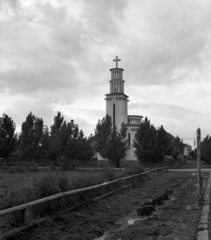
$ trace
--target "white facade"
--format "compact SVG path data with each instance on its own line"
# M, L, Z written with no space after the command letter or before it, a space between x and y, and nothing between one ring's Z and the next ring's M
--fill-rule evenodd
M126 157L125 155L124 160L137 160L136 156L134 154L135 148L133 147L133 143L135 136L136 133L138 128L141 123L142 116L135 115L129 115L128 118L128 124L126 124L127 129L128 145L126 152Z
M191 146L186 144L183 149L183 155L187 157L190 157L190 154L192 150L192 147Z
M110 85L110 93L106 95L106 114L107 114L112 117L111 118L113 125L116 125L118 131L121 127L122 122L126 125L127 129L127 133L128 145L126 151L126 155L124 159L125 160L133 160L137 161L137 159L134 153L133 143L134 137L139 126L141 124L142 116L136 115L129 115L128 117L128 96L124 94L124 85L125 81L123 79L123 73L124 69L118 68L118 64L116 64L116 68L110 69L111 73L111 80L109 81ZM117 57L115 61L119 61Z
M127 111L128 113L127 103L128 101L126 96L122 95L111 95L107 94L106 97L106 115L107 113L110 117L111 116L112 123L116 125L118 131L119 129L120 131L121 125L123 123L127 124Z

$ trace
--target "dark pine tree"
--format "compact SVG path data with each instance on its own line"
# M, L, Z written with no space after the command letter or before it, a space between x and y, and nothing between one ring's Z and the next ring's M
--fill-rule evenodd
M150 122L147 117L146 117L137 130L137 132L135 135L135 137L133 145L135 149L135 151L134 152L138 159L140 164L144 163L148 163L149 164L154 161L155 161L156 155L156 138L157 132L154 126L150 124Z
M96 127L95 134L97 144L97 150L103 158L108 159L108 165L111 166L119 167L120 165L120 161L125 155L127 141L126 140L126 133L127 129L123 123L120 130L120 132L118 132L115 126L112 126L111 117L107 115L107 116L103 118L104 119L98 121L98 123Z
M0 118L0 156L4 158L4 165L6 165L6 159L10 153L14 150L17 142L17 136L15 133L15 131L16 127L13 121L7 114L3 114L3 116L4 117Z
M39 158L40 158L41 153L41 149L43 134L43 127L44 129L43 121L42 119L37 117L30 112L26 118L26 121L22 123L22 127L20 136L19 141L19 148L21 155L22 158L33 161Z
M165 156L169 154L170 152L170 146L171 142L168 134L165 130L163 126L162 126L157 129L156 147L156 152L157 162L163 161Z

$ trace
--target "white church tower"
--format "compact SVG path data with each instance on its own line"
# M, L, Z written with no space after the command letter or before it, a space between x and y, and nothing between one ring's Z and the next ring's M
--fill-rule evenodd
M107 114L112 117L111 118L112 122L117 128L117 130L120 130L121 126L122 122L123 123L127 124L128 106L128 96L124 94L124 86L123 73L124 69L120 68L118 68L118 61L120 61L121 60L117 58L112 61L116 61L116 68L114 68L110 69L111 73L110 88L110 93L106 95L106 99L105 97L106 103L106 114Z
M123 79L123 73L124 69L120 68L118 68L118 61L120 61L117 56L113 61L117 62L116 63L116 68L114 68L110 69L111 73L110 88L110 93L106 95L106 114L107 114L112 117L111 118L113 125L116 125L118 132L120 129L123 122L126 125L127 129L127 139L128 143L126 151L126 155L123 160L129 160L129 161L133 160L137 161L137 159L135 155L134 154L133 141L137 130L140 124L143 117L139 115L128 115L128 96L124 94L124 85L125 81Z

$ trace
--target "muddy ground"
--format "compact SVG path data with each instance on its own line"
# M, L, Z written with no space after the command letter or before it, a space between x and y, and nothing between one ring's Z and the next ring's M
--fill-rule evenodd
M145 240L155 239L162 240L177 240L196 239L197 226L199 221L201 210L198 206L197 197L197 191L196 178L195 174L189 173L183 173L166 172L155 174L150 178L129 189L123 191L99 201L83 207L73 212L67 210L56 214L44 223L33 227L12 239L32 240L45 239L58 240L56 239L67 240L92 240L96 239L101 240L107 239L114 240L134 240L138 239ZM206 185L208 174L203 174L204 184L204 188Z

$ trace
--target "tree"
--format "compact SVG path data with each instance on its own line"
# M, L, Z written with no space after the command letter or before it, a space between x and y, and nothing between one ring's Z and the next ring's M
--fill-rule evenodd
M183 144L178 136L176 136L176 137L172 143L171 144L171 155L175 158L176 158L181 154L183 153Z
M51 125L50 140L50 148L49 155L53 161L59 158L65 158L66 162L69 166L70 162L73 166L74 159L84 160L89 159L93 156L93 149L91 146L91 142L89 141L85 138L82 130L79 131L79 129L78 125L74 123L74 120L69 121L71 122L66 122L61 114L61 112L58 112L56 117L54 117L54 122L52 126Z
M40 158L42 141L43 135L43 127L44 129L43 121L42 119L37 117L30 112L26 118L26 121L22 123L21 136L20 134L19 145L19 149L21 153L21 157L25 159L34 161L35 160L39 158Z
M139 127L135 136L134 142L133 145L135 148L135 153L140 163L152 163L159 162L163 161L164 157L173 153L178 154L178 153L181 149L181 145L177 138L176 139L168 133L167 133L162 125L160 128L159 126L157 130L153 125L151 125L149 120L146 117Z
M80 150L78 146L78 139L79 129L77 123L76 125L72 119L71 122L67 124L67 132L66 130L67 136L66 143L64 152L66 159L67 157L70 161L74 161L72 160L76 159L77 154Z
M58 115L54 117L54 123L51 127L51 135L52 135L57 132L60 131L64 122L64 117L60 114L62 113L58 111L57 114Z
M66 130L67 136L66 143L65 147L64 154L66 160L66 164L71 165L73 168L75 165L75 161L73 160L87 160L93 157L94 153L93 149L91 145L91 141L85 137L84 138L84 134L82 130L79 131L78 125L73 122L75 121L71 120L71 122L66 125Z
M43 129L43 133L42 140L40 147L40 157L43 159L49 158L50 144L50 135L49 130L47 126L46 125Z
M133 146L135 149L135 151L134 152L138 159L140 164L141 164L144 162L149 163L153 162L153 160L156 155L156 130L154 126L150 124L150 122L147 117L146 117L137 130L137 132L135 135Z
M107 116L103 118L104 119L98 121L98 123L96 127L95 133L97 145L97 150L103 158L107 159L107 153L106 149L108 142L109 137L111 134L112 130L112 126L111 117L109 115L105 115Z
M202 160L203 160L209 163L210 161L211 163L211 136L210 138L208 134L201 143L201 156Z
M15 125L13 121L7 114L3 114L3 116L4 117L0 118L0 156L4 158L4 165L6 165L6 159L8 156L14 149L16 145L17 141L17 136L15 133L16 126Z
M106 147L107 158L110 163L110 165L113 165L117 167L120 167L120 160L124 158L125 157L126 143L128 142L124 141L126 136L121 134L125 132L124 131L125 126L123 124L122 127L119 134L117 131L116 125L112 130L110 137L109 135L108 143Z
M103 119L98 121L98 123L96 127L95 133L97 145L97 150L103 158L108 159L108 164L109 166L114 165L117 167L119 167L120 160L125 157L126 143L127 143L126 138L126 133L127 129L123 123L120 130L120 132L117 131L116 126L112 126L111 117L107 115Z
M163 126L162 126L158 128L157 131L156 146L156 150L157 162L162 161L166 155L170 154L170 145L171 141L170 140L169 135L165 130Z
M87 160L93 157L94 153L91 143L85 136L84 138L84 134L82 130L78 131L78 127L74 129L73 128L72 134L69 135L68 138L67 144L65 148L65 155L67 159L68 157L71 161L74 159L83 160Z
M80 160L84 160L91 159L94 155L94 148L92 146L91 138L88 138L88 140L85 136L84 138L84 134L82 130L80 130L77 140L77 146L78 150L76 155L76 159Z
M64 138L64 136L66 136L67 133L65 133L66 125L66 121L65 123L64 118L61 114L61 112L57 112L57 116L54 117L54 122L52 126L50 127L51 131L50 130L49 146L48 157L52 159L54 161L56 161L57 158L62 156L64 152L64 148L65 148L64 144L66 144ZM62 137L62 132L64 135Z

